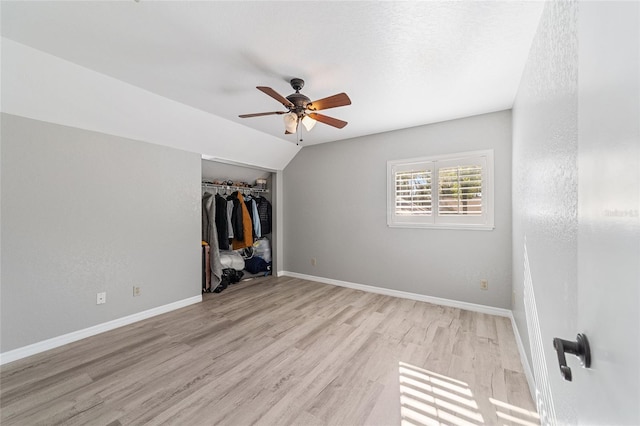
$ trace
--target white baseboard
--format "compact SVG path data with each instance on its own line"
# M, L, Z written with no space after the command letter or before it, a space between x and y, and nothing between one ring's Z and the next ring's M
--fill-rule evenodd
M277 276L288 276L301 279L355 289L373 293L425 302L488 314L500 316L508 318L512 316L510 310L483 305L429 296L413 293L361 284L314 276L287 271L279 271Z
M0 354L0 365L8 363L74 342L89 337L127 325L200 302L202 301L202 295L192 297L137 313L94 326L59 336L29 345Z
M536 401L536 392L535 379L532 372L519 331L512 312L511 310L509 315L514 333L516 342L520 356L521 361L527 381L529 387L530 393L534 402Z

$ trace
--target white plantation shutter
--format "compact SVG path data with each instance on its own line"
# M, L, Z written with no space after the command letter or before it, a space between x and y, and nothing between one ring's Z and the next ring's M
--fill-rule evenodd
M430 216L432 212L431 194L432 174L431 170L413 170L398 172L395 175L395 214L399 216Z
M388 175L388 226L423 227L486 229L493 229L493 151L488 150L436 157L389 161L387 165Z
M479 164L453 167L439 168L438 173L438 215L449 215L462 216L469 215L478 216L482 215L482 168Z
M388 211L389 221L407 226L414 223L423 224L433 222L433 204L432 200L433 174L433 164L421 162L403 162L396 164L388 164L389 178L389 188Z

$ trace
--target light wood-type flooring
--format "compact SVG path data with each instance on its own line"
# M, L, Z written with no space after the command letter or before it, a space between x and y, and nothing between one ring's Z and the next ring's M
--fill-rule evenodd
M509 319L296 279L268 277L241 282L218 294L205 294L203 302L5 365L1 369L1 425L140 425L144 424L193 425L438 425L512 425L538 424Z

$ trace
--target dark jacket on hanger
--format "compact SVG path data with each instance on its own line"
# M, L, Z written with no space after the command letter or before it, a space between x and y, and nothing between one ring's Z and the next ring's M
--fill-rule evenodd
M261 226L261 234L264 235L271 233L272 229L272 205L265 197L261 196L256 198L255 198Z
M231 224L229 224L233 229L234 239L240 240L244 240L244 235L243 218L241 204L240 200L238 198L238 191L232 193L228 198L227 196L227 201L233 203L233 210L231 218L232 218Z
M227 203L226 199L218 194L215 194L215 206L216 210L215 221L217 230L217 234L219 249L224 250L229 250L230 247L229 244L228 223L227 218Z

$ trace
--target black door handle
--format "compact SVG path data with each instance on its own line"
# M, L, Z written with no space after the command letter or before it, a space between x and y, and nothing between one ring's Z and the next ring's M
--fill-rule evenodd
M557 354L561 373L563 378L567 381L572 381L572 375L571 370L567 365L565 353L576 355L580 359L581 365L586 368L590 368L590 347L587 338L584 334L578 334L576 342L564 340L559 338L553 338L553 344Z

